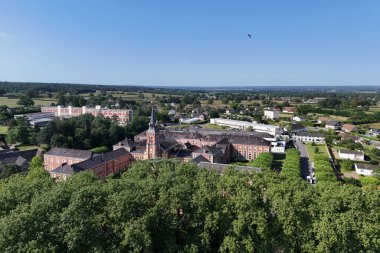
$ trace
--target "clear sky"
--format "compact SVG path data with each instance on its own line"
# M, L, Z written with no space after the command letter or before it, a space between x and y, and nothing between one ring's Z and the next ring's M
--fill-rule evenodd
M101 0L0 0L0 81L15 81L67 82L130 85L184 85L193 86L280 85L380 85L380 0L249 0L245 1L235 0ZM247 33L254 35L252 39L248 38Z

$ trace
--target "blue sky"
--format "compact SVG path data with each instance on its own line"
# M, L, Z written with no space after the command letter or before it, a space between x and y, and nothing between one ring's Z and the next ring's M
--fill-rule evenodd
M380 85L380 1L376 0L275 0L250 1L204 0L146 0L122 1L112 0L92 1L82 0L0 0L0 80L16 81L67 82L128 85L185 85L189 86L284 85ZM254 35L253 39L248 38L247 33Z

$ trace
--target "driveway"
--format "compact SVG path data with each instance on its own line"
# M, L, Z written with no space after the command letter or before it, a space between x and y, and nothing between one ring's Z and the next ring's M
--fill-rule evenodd
M309 157L305 146L301 141L297 140L296 141L296 147L297 145L299 152L300 150L300 155L301 177L306 180L306 177L310 175L311 174L309 164Z

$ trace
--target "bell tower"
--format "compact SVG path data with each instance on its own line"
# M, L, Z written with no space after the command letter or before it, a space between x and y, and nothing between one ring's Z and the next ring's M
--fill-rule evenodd
M149 128L146 133L147 136L146 147L144 155L144 159L152 159L156 158L161 157L159 139L157 127L156 116L154 107L152 107L151 115L150 119Z

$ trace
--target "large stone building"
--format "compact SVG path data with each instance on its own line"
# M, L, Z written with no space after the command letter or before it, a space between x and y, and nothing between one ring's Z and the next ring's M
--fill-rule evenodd
M88 159L78 163L72 164L64 163L52 170L50 173L52 177L61 180L65 180L74 174L83 171L90 171L94 173L99 179L104 179L109 175L118 173L126 169L135 160L131 154L127 150L123 149L118 149L102 154L98 154Z
M50 172L54 169L62 165L63 164L72 165L89 159L93 157L94 153L92 151L86 150L69 149L65 148L61 148L55 147L50 150L44 154L44 166L46 170Z
M194 128L182 131L175 131L164 129L160 131L157 127L156 118L154 108L152 112L148 130L139 134L134 137L134 141L127 139L115 144L113 148L115 150L123 148L130 152L135 159L172 158L177 158L184 161L188 161L192 160L224 163L228 163L232 160L254 160L261 152L270 152L271 143L262 137L274 137L266 133L237 131L216 131Z
M49 107L41 107L41 112L48 113L53 113L57 117L72 117L77 116L88 113L96 117L101 115L107 118L112 118L116 117L120 125L124 125L128 123L132 119L133 115L133 110L125 109L114 109L102 108L101 106L97 106L94 108L90 108L86 106L80 107L74 107L70 106L66 107L58 106L51 106Z

